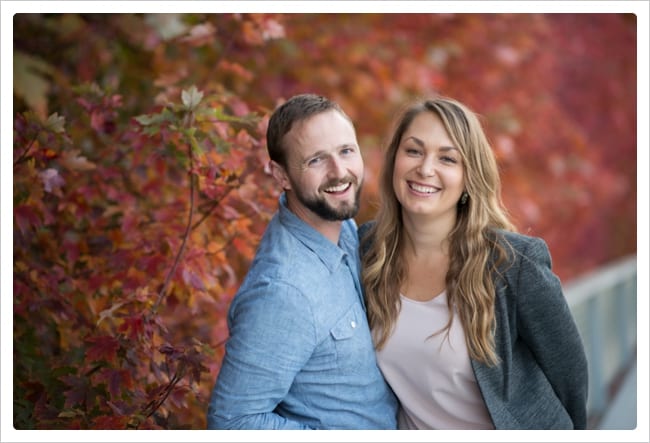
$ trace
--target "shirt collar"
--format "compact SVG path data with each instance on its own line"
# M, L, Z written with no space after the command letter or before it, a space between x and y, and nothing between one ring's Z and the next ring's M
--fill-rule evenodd
M286 200L286 195L283 191L279 199L279 215L280 223L289 231L307 248L315 253L328 269L332 273L340 264L348 255L340 246L333 243L319 232L297 216L287 207ZM342 226L339 242L340 245L349 245L349 235Z

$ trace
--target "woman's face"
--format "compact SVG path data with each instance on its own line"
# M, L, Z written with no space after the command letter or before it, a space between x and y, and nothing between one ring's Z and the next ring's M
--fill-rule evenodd
M457 204L464 189L464 169L460 152L451 139L438 115L432 112L421 112L412 122L403 135L396 153L393 175L393 188L405 214L418 215L427 215L433 217L450 217L455 222Z

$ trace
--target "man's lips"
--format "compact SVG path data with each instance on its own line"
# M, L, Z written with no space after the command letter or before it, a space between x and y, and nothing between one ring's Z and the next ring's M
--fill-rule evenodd
M337 185L324 188L323 191L329 193L337 194L346 192L352 185L351 181L345 183L341 183Z

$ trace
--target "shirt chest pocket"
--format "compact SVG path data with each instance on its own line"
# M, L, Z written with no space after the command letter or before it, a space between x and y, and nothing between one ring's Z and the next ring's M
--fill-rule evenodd
M365 314L358 306L353 306L341 316L330 330L330 335L334 344L336 354L337 364L338 368L359 372L366 371L369 367L373 366L375 361L374 350L370 336L368 326L365 318Z

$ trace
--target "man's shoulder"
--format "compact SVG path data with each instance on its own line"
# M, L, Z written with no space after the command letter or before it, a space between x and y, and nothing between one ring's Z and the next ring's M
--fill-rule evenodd
M341 229L341 234L340 236L343 241L341 245L344 249L348 248L355 251L358 247L358 227L354 219L347 219L342 222Z
M319 257L288 229L280 223L271 223L263 235L249 269L246 280L263 281L273 282L277 284L285 284L294 285L302 279L297 276L313 274L320 263Z

